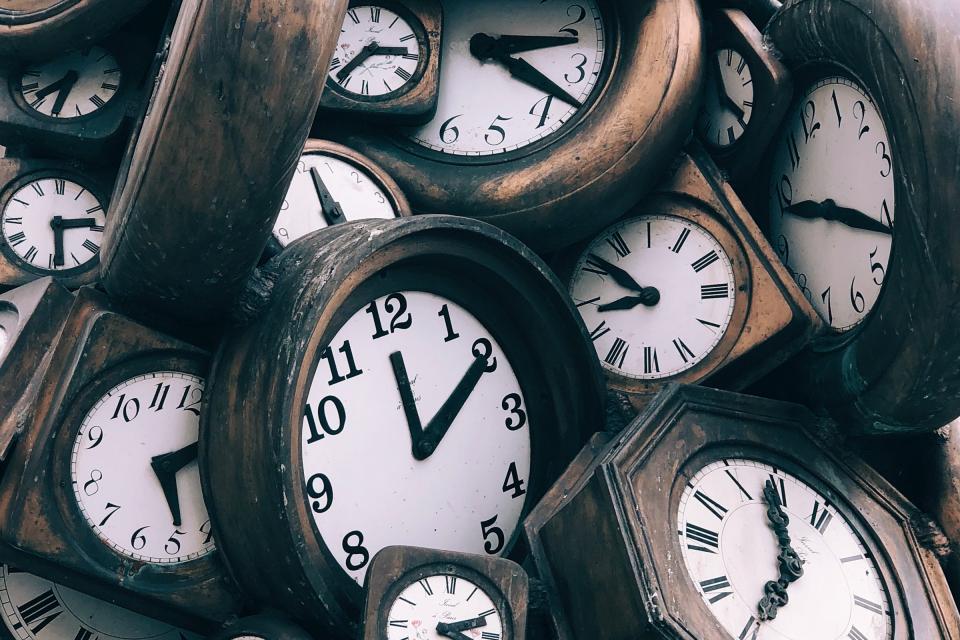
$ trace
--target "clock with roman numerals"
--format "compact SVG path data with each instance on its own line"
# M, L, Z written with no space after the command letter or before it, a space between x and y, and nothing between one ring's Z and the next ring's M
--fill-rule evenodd
M659 395L644 414L606 444L592 442L530 515L525 526L536 563L554 601L552 610L561 640L584 637L690 640L898 640L960 637L960 618L934 551L924 546L914 524L923 521L920 511L856 456L845 450L833 424L817 418L804 407L700 387L674 385Z
M528 583L527 575L520 566L510 560L413 547L387 547L373 558L369 573L363 640L408 640L412 638L427 640L461 640L465 637L474 640L523 640L525 636Z
M223 343L215 365L201 427L200 464L218 545L246 591L265 605L284 610L315 633L352 638L373 556L387 545L414 545L501 558L516 553L521 520L600 422L602 390L597 362L576 311L548 268L519 242L486 224L464 218L418 216L409 218L355 221L303 237L267 265L277 277L267 312ZM292 559L265 572L259 570L264 552ZM250 420L262 420L269 428L250 434ZM249 495L258 495L261 507L251 508ZM287 597L291 588L304 597ZM218 455L228 449L238 457Z

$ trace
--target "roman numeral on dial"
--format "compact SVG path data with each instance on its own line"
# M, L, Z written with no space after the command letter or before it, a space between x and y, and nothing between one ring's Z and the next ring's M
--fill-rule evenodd
M625 257L632 252L622 236L619 232L615 232L606 241L616 253L618 257L622 258Z
M722 591L710 597L709 602L713 604L731 595L732 591L727 590L730 586L729 579L725 576L704 580L699 583L705 594L709 594L716 591Z
M673 344L679 354L685 363L689 362L689 358L695 358L696 356L688 346L683 342L681 338L673 339Z
M710 553L716 553L714 550L719 548L719 535L718 533L696 525L687 523L685 534L688 539L706 546L688 544L688 549Z
M825 505L821 506L819 501L815 501L810 519L810 524L816 528L823 536L832 521L833 517L827 510Z
M605 359L606 363L612 366L623 368L626 355L629 349L629 345L625 341L620 338L616 338L612 346Z
M701 285L701 298L705 300L708 299L721 299L729 297L729 284L713 284L709 285Z
M649 374L655 372L659 373L660 370L657 353L656 349L651 347L644 347L644 373Z
M49 589L17 608L23 623L18 622L12 626L16 629L26 624L33 635L37 634L54 620L63 612L59 601L51 589Z
M728 511L726 508L716 501L700 491L696 491L693 497L706 508L715 516L722 521Z
M602 337L610 332L610 328L606 326L606 322L602 321L595 329L591 331L590 336L591 340L595 341Z
M691 265L695 272L699 272L703 270L719 260L718 254L713 249L710 252L703 256L693 263Z

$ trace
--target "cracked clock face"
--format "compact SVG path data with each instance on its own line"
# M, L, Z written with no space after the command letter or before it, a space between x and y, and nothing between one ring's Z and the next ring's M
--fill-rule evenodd
M204 384L198 376L175 371L155 371L127 379L102 396L87 412L74 439L70 465L73 494L86 522L103 542L124 556L150 563L179 563L205 556L215 549L210 520L202 497L197 460L198 427Z
M71 52L52 60L29 67L22 74L18 91L30 111L48 117L66 120L90 115L105 107L117 94L120 88L122 73L119 63L109 51L97 46Z
M893 636L891 600L874 559L862 539L862 533L823 494L799 478L769 464L749 459L724 459L707 465L690 478L679 504L678 530L685 566L704 601L733 640L820 640L828 638L851 640L890 640ZM803 574L787 587L788 602L778 610L775 619L761 621L758 608L766 582L779 579L779 543L769 520L763 492L766 481L771 481L789 519L788 529L792 546L803 561Z
M525 397L511 363L495 337L468 309L435 293L405 290L378 297L355 312L321 349L304 408L300 446L305 497L318 534L346 574L362 585L368 563L379 550L390 545L408 545L499 556L508 552L519 526L531 473L531 437Z

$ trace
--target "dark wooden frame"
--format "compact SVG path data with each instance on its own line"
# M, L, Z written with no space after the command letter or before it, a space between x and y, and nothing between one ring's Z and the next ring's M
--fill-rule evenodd
M647 411L583 467L573 466L563 481L574 491L542 503L527 521L531 547L540 547L538 568L555 586L553 608L560 639L593 637L688 640L728 640L728 633L718 626L683 565L677 530L677 506L688 481L705 463L724 457L754 458L771 463L812 483L860 532L892 597L894 638L960 638L960 619L935 554L922 545L914 526L919 511L864 462L810 435L824 426L804 407L708 389L675 385L660 395Z
M356 167L373 179L388 198L391 205L401 218L413 215L409 202L401 189L389 174L369 158L352 149L335 142L310 138L307 142L300 157L304 155L322 154L332 156ZM265 252L268 257L279 254L284 248L277 239L276 234L272 233Z
M453 575L470 580L482 588L493 601L503 623L503 640L524 640L526 627L528 580L526 572L514 562L500 558L413 547L393 546L382 549L371 561L367 579L362 640L388 640L385 632L390 608L402 590L424 576Z
M345 129L327 134L373 158L395 177L419 213L440 213L451 211L496 224L537 249L556 249L592 234L622 215L639 197L653 188L664 169L663 159L677 152L692 128L698 106L703 61L702 28L699 8L695 0L657 0L648 3L631 0L602 1L607 31L606 64L592 102L584 106L568 125L545 139L503 156L472 158L434 152L380 130Z
M0 58L43 58L71 48L78 48L95 42L114 28L133 16L148 4L150 0L21 0L13 3L20 7L0 9L0 26L2 33L0 40Z
M750 68L754 89L754 105L750 121L745 131L735 143L725 148L718 148L709 141L702 140L720 166L728 170L734 183L753 178L757 167L791 104L793 86L789 72L764 42L762 34L746 14L737 9L722 9L712 13L709 19L712 28L708 42L707 57L713 56L718 49L731 48L741 55Z
M398 89L387 94L363 99L357 95L340 90L339 85L327 76L320 104L321 110L340 111L366 119L407 124L414 124L429 121L435 113L439 95L439 77L441 60L442 8L439 0L350 0L350 7L365 5L379 6L394 11L409 21L417 37L420 60L417 69L402 91Z
M960 357L960 309L953 303L960 295L960 231L951 214L960 196L960 148L952 141L960 127L960 80L955 73L960 61L954 35L945 25L955 24L958 17L955 5L923 2L889 3L882 0L789 0L767 25L766 33L793 72L799 88L804 74L819 70L822 77L832 68L857 80L873 98L884 119L890 138L896 182L896 227L884 287L870 317L840 341L828 339L808 350L795 369L803 373L807 401L828 410L845 428L866 433L887 433L937 429L960 414L960 378L956 374L956 363Z
M419 277L418 290L439 290L463 300L482 322L499 317L489 328L509 356L527 400L531 431L531 474L525 506L528 510L574 455L591 430L600 426L603 399L599 368L584 328L562 286L536 256L512 237L486 224L462 218L425 216L392 220L358 221L311 234L292 245L270 265L275 281L269 307L253 324L229 336L216 356L209 391L211 401L202 417L200 459L205 492L220 546L233 572L253 599L285 610L314 632L343 637L353 633L362 603L362 589L339 568L318 536L304 493L299 436L304 402L324 343L377 289L377 281L395 271L406 286ZM250 509L249 495L257 495L270 512ZM214 453L226 447L237 454L229 460ZM256 560L265 554L275 559L268 568ZM251 431L248 425L257 423L271 428ZM495 295L503 305L484 304ZM517 545L513 554L523 554L522 545Z
M20 434L31 422L37 399L38 388L48 365L53 347L58 340L65 320L74 301L74 296L50 277L40 279L0 295L0 311L11 310L17 314L17 326L7 334L8 342L5 350L0 350L0 389L5 390L0 396L0 461L4 460Z
M87 287L79 291L62 331L65 338L57 343L38 391L33 420L21 436L8 461L7 472L0 483L0 509L6 516L0 526L0 558L30 571L152 617L202 631L239 611L239 597L228 582L218 553L174 565L153 564L129 560L106 545L87 526L77 507L69 477L70 455L74 432L91 404L114 385L142 372L177 365L192 373L204 373L210 357L201 350L138 325L119 313L102 295ZM9 555L4 544L18 551Z
M187 322L210 323L217 321L235 300L263 252L318 105L323 82L346 6L346 0L292 0L282 4L271 0L183 0L162 69L144 117L121 167L104 239L101 274L104 287L112 296L135 308Z
M31 180L61 176L80 184L96 197L107 212L109 205L109 179L104 171L97 171L77 163L64 161L5 158L0 160L0 216L15 191ZM6 243L5 239L0 234L0 286L17 286L48 275L70 289L97 282L100 260L95 258L85 267L78 267L60 272L52 272L26 264Z

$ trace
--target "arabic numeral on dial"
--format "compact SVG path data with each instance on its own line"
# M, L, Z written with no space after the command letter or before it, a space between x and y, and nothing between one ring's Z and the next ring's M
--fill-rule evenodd
M328 477L321 473L317 473L309 478L306 485L308 496L312 498L311 507L314 512L319 514L328 511L332 506L334 500L332 485Z
M865 299L862 293L855 288L855 276L851 282L850 293L851 303L854 310L859 313L863 313L866 307Z
M881 222L885 222L887 226L891 229L893 229L893 221L889 209L888 205L886 200L884 199L881 205Z
M198 405L202 403L203 389L188 384L185 388L177 408L187 411L199 416L200 411Z
M780 206L781 216L785 214L785 209L789 207L792 203L793 193L793 188L792 183L787 175L782 175L778 187L778 197Z
M492 353L492 344L487 338L479 338L473 343L472 352L475 358L483 358L486 362L484 369L485 372L494 372L497 368L497 357L491 357Z
M889 177L892 171L892 162L891 158L887 152L886 144L882 141L878 141L875 150L880 155L882 160L886 163L886 168L880 172L880 177Z
M510 496L513 500L526 494L526 492L523 488L525 481L521 480L518 473L516 462L511 462L502 486L502 491L505 493L513 492Z
M92 443L87 448L87 450L94 449L102 443L103 437L103 431L101 427L96 425L87 430L87 439Z
M453 326L449 310L448 305L444 304L438 314L439 317L443 318L447 334L444 339L444 342L450 342L460 337L460 334L455 332Z
M860 121L860 127L858 135L858 140L862 138L870 130L870 126L865 124L866 113L865 106L863 101L857 101L853 107L853 113L855 118ZM858 107L859 109L859 116L858 113Z
M529 112L530 115L541 117L536 127L538 129L543 127L546 123L549 116L549 112L553 99L553 95L547 95L534 103ZM537 108L543 105L539 112Z
M204 546L208 544L212 541L213 536L212 529L212 522L208 519L198 530L206 536L203 542Z
M384 302L384 311L389 314L393 313L388 330L384 329L380 315L378 303L376 299L367 306L366 312L372 316L375 329L372 339L379 339L400 330L409 329L412 325L412 316L407 311L408 304L406 299L402 294L396 293L387 297Z
M522 408L522 398L519 393L511 393L503 398L501 405L503 409L509 411L510 415L505 420L505 425L508 430L515 431L521 429L527 423L527 417L526 413Z
M90 479L84 483L83 488L84 493L88 496L94 496L99 490L99 482L103 480L103 473L98 469L93 469L90 474Z
M821 123L816 120L816 106L812 100L808 100L803 109L800 117L805 136L805 142L809 142L809 140L815 136L816 131L821 128ZM808 116L810 125L808 127ZM809 111L809 116L807 115Z
M127 401L124 393L118 399L117 407L111 419L116 419L122 414L123 420L126 422L130 422L138 416L140 408L140 404L138 398L133 398Z
M148 525L135 530L132 535L130 541L131 547L136 550L141 550L147 545L147 540L143 534L143 532L150 526Z
M576 29L570 28L583 21L586 17L587 13L584 7L578 4L574 4L567 7L566 16L573 18L573 20L559 29L558 32L567 34L574 37L578 37L579 33Z
M586 55L578 52L571 55L571 59L575 60L578 58L582 58L579 63L575 63L574 69L580 73L576 79L572 79L569 77L570 73L568 72L564 74L564 79L571 84L577 84L584 80L586 75L585 66L588 60Z
M168 555L175 556L180 553L181 543L177 536L180 535L186 535L185 532L176 529L166 542L164 548L165 551Z
M331 377L327 385L339 384L344 381L360 375L364 372L357 368L349 339L339 347L338 352L344 354L348 370L345 376L341 375L336 362L337 358L332 348L328 346L323 349L320 354L321 358L327 361Z
M321 400L315 413L313 407L308 403L305 408L305 418L311 435L307 443L311 444L322 439L327 435L334 436L342 432L345 427L345 408L341 401L336 396L327 396ZM332 403L336 418L336 424L332 425L329 418L328 407ZM323 432L319 432L317 428L318 421Z
M104 526L107 522L121 507L120 505L116 505L110 502L108 502L105 507L105 509L108 513L104 517L98 524L99 528L100 527Z
M501 528L494 526L497 520L496 515L491 518L480 523L482 534L484 538L484 548L487 553L493 555L497 554L504 548L505 542L504 532Z
M506 132L502 127L498 126L497 122L505 122L510 120L513 118L497 115L495 119L488 128L488 131L493 133L493 139L491 139L491 133L487 133L484 135L484 139L488 145L497 146L503 143L506 138Z
M874 283L879 286L883 284L885 276L885 268L881 263L875 260L875 258L878 252L878 248L875 248L869 255L870 265ZM878 270L879 272L879 280L877 274Z
M346 559L346 565L349 570L354 571L361 569L368 563L370 555L367 549L363 545L364 538L362 532L358 531L350 531L344 538L342 542L342 548L348 555ZM351 539L356 539L356 542L351 542Z
M163 409L167 396L170 389L170 385L166 384L161 383L157 383L154 395L148 408L153 409L158 412Z
M455 126L451 126L452 122L457 118L461 117L464 114L457 114L448 119L444 122L442 124L439 131L439 137L442 142L446 144L453 144L459 139L459 129Z
M833 322L833 318L831 300L830 293L831 295L831 287L829 287L821 293L821 297L823 301L827 306L828 314L828 322L832 324Z

